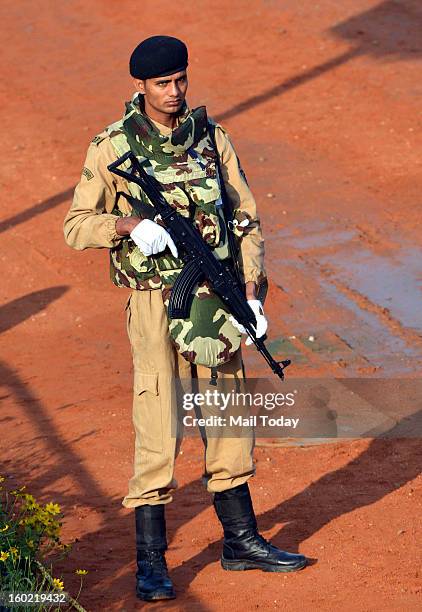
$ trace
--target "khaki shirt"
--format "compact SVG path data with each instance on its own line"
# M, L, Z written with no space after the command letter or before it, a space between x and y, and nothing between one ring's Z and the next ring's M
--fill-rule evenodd
M118 244L123 237L116 233L115 225L119 216L112 214L115 203L117 190L130 194L126 180L116 176L107 169L108 165L116 160L116 154L107 133L103 132L93 140L89 147L80 181L76 187L71 207L64 220L64 234L67 245L79 251L88 248L111 248ZM251 221L248 227L248 233L244 235L241 241L239 263L245 282L252 281L259 284L265 277L264 260L264 243L254 198L242 174L235 151L228 135L223 128L217 126L215 132L216 147L220 156L221 171L227 194L233 208L241 208L250 216ZM118 207L125 216L131 214L131 208L124 197L119 197ZM160 132L167 135L172 129L153 121Z

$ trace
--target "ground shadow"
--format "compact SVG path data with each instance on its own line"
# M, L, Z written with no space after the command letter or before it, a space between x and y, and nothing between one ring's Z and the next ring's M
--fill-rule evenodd
M64 285L44 289L30 293L15 299L5 304L0 307L0 334L14 327L30 317L46 308L49 304L58 299L68 291L69 287Z
M86 600L88 609L94 610L103 593L104 583L110 583L110 576L118 576L111 580L112 589L107 589L108 606L119 605L121 609L134 609L134 536L133 513L122 517L120 499L108 497L85 467L69 442L64 442L42 404L12 370L3 364L0 369L0 374L8 389L25 409L43 438L44 452L35 453L37 437L16 448L16 461L6 463L2 469L13 472L27 484L43 491L63 475L68 475L69 465L80 483L81 490L76 494L65 491L58 495L58 501L68 510L73 504L93 506L102 513L100 528L83 536L75 545L74 555L81 559L86 567L98 569L87 582ZM292 551L335 518L378 501L415 478L421 472L422 452L419 440L390 440L379 439L371 441L367 449L345 466L325 475L301 492L259 516L260 530L266 531L281 523L286 526L271 539L276 545ZM210 506L210 497L204 490L200 480L182 486L176 495L176 501L167 509L170 546L178 529L192 520L198 514L198 505L205 509ZM219 539L211 543L203 550L174 569L172 573L179 594L186 592L190 583L204 567L219 560L223 540ZM49 456L57 456L57 462L31 481L31 465L41 464ZM208 607L187 593L190 607L205 612ZM384 434L390 437L401 431L401 422ZM178 609L180 599L173 604L168 603L165 609ZM408 427L409 419L420 419L418 413L406 419ZM118 549L112 549L118 540ZM372 488L364 487L369 481Z
M15 452L16 458L11 469L16 476L24 477L34 487L41 489L47 487L61 478L69 475L69 464L72 465L72 470L77 476L81 489L89 494L91 499L97 499L105 497L97 482L85 468L82 461L72 446L74 441L64 441L54 420L43 405L17 373L4 363L0 362L0 383L3 390L7 392L15 404L21 406L24 410L25 415L29 418L37 434L27 440L19 440L15 447L9 446L9 453ZM58 458L48 469L44 470L41 476L31 478L31 468L49 464L52 456ZM60 503L69 506L80 501L80 492L70 495L61 495ZM16 415L11 414L10 418L17 419ZM42 445L38 443L42 438Z
M384 434L387 439L373 439L367 449L345 466L324 475L298 494L258 516L259 530L266 531L281 523L286 526L270 539L275 545L293 552L298 550L301 543L309 538L333 520L345 514L379 501L383 498L417 477L422 472L422 448L419 439L393 439L402 429L400 422ZM176 583L185 590L198 573L211 562L215 561L221 553L222 540L211 543L202 551L184 562L171 573ZM406 417L406 427L413 418L417 424L420 420L420 410L410 417ZM371 487L363 487L369 482Z
M121 497L110 497L87 468L75 448L74 444L84 436L95 435L93 430L71 440L64 440L57 423L57 419L35 394L30 387L13 368L0 361L0 400L9 400L7 408L2 404L0 415L0 435L2 443L7 450L9 457L0 460L0 474L8 477L8 488L16 488L25 484L26 490L37 496L54 495L54 501L59 503L67 519L75 515L82 520L87 506L100 514L100 528L77 539L70 560L56 567L64 573L77 555L90 568L99 568L99 572L87 578L86 583L92 582L92 593L86 596L87 601L93 603L89 610L102 609L98 602L102 600L100 584L111 576L119 575L122 567L130 566L130 570L117 580L119 587L115 598L109 597L109 604L120 602L126 593L128 610L132 610L135 602L134 589L135 554L134 513L122 516ZM65 285L35 292L14 300L0 308L0 325L2 332L12 328L38 312L63 295L68 290ZM19 426L22 415L30 420L35 433L13 443L7 440L6 428ZM67 489L58 487L54 484L71 475L78 485ZM78 579L70 577L67 583L73 594L78 590ZM192 597L192 607L203 612L209 609ZM187 486L187 494L204 490L199 483L194 482L191 490ZM187 523L193 518L192 509L189 505L184 516ZM118 554L112 554L117 534L120 545ZM175 529L169 524L169 541Z
M371 441L367 449L345 466L324 475L301 492L258 516L260 530L266 532L283 522L284 527L270 539L274 544L290 551L297 551L302 543L338 517L377 502L397 490L420 474L422 466L422 448L418 439L391 439L401 431L401 422L384 434L390 439L376 439ZM222 539L218 539L171 571L180 598L173 602L166 603L166 609L178 609L185 604L194 609L205 611L207 606L191 597L188 591L189 585L202 570L211 563L218 562L222 547ZM175 501L167 508L168 536L170 547L177 531L197 515L199 504L204 511L210 506L211 498L204 490L201 482L197 480L182 487L176 492ZM108 601L110 605L119 603L122 609L131 609L135 600L133 594L133 568L112 580L113 591L120 594ZM115 570L135 562L123 542ZM95 546L96 554L100 554L99 546L104 530L86 536L84 545ZM126 524L126 543L133 526ZM419 412L410 417L406 417L407 423L411 419L420 420ZM98 590L98 596L102 589L100 582L93 588ZM223 570L218 567L223 581L226 577ZM132 536L129 543L132 549Z
M0 222L0 233L8 230L26 221L57 206L72 197L75 187L71 187L43 201Z
M338 38L349 41L353 45L351 49L329 60L311 68L237 104L231 108L215 116L216 121L223 121L238 115L269 100L308 82L356 58L363 56L373 57L384 62L411 59L416 59L422 56L422 12L420 4L411 0L402 0L398 2L387 0L368 10L345 20L330 28L328 32Z
M330 28L328 32L338 38L349 41L354 47L341 54L309 69L239 103L214 117L218 121L225 121L282 94L308 82L360 56L369 56L385 62L420 58L422 54L422 11L416 0L403 0L399 2L387 0L368 10L345 20ZM75 187L71 187L5 220L0 223L0 233L52 208L72 197Z

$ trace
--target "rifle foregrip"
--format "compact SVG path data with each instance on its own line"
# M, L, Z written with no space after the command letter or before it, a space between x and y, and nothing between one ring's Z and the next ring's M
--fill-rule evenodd
M171 295L168 308L168 314L171 319L179 318L184 319L189 317L192 297L192 292L194 288L204 277L203 271L197 264L195 260L192 260L187 263L178 277L172 289Z

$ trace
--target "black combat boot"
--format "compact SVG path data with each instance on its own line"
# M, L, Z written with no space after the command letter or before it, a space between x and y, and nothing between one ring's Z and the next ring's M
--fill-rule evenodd
M143 600L150 601L176 598L172 583L169 577L164 553L167 548L165 514L164 504L157 505L143 505L135 508L137 557L136 588L136 596Z
M259 534L248 485L246 483L231 489L214 495L214 506L218 517L223 526L224 538L223 553L221 559L221 565L226 570L236 570L259 569L269 572L289 572L301 569L308 563L305 556L298 554L292 554L279 549L266 540Z

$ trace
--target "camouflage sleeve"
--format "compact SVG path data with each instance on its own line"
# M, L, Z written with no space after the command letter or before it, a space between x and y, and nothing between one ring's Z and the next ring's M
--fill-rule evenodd
M89 248L111 248L123 238L116 233L115 226L118 216L111 213L115 203L116 187L111 174L107 169L107 164L114 160L110 152L110 144L104 133L94 138L89 147L80 180L75 190L72 204L65 218L63 229L66 243L71 247L78 250Z
M253 281L259 286L266 284L266 274L264 264L264 240L262 236L261 226L255 201L229 136L221 126L216 125L215 138L218 152L220 156L222 176L228 197L234 210L234 216L238 223L236 232L240 238L240 266L245 282Z

